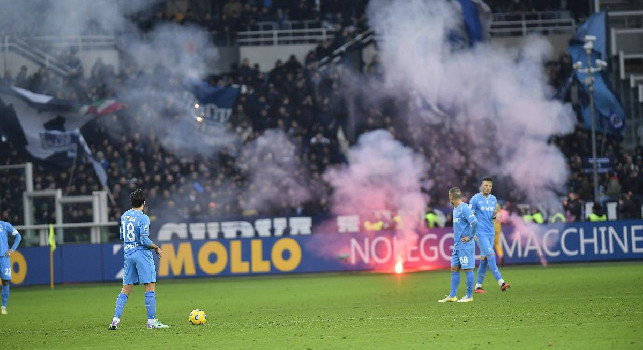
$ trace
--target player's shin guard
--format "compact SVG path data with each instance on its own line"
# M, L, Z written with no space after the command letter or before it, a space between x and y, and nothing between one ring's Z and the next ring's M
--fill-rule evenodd
M501 275L498 268L495 255L491 255L487 257L488 265L489 263L489 268L492 273L496 279L498 281L502 279Z
M457 292L460 281L460 272L458 271L452 271L451 284L450 296L452 296L452 297L457 295Z
M473 270L470 270L466 272L466 297L468 298L472 298L473 291L475 278Z
M148 320L152 320L156 318L156 303L155 292L153 291L146 291L145 294L145 304L147 312L147 316Z
M128 295L123 293L119 293L118 298L117 296L115 311L114 317L120 319L122 313L124 309L126 303L128 299Z
M8 302L9 296L10 288L9 284L5 284L7 285L2 285L2 290L1 294L2 298L2 307L6 307Z
M482 285L485 275L487 271L488 264L487 260L481 260L479 264L477 280L476 283L480 285Z

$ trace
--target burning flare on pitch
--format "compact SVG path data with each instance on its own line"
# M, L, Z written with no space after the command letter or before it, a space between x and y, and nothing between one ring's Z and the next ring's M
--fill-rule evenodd
M395 273L400 274L404 271L403 263L400 261L398 261L395 266Z

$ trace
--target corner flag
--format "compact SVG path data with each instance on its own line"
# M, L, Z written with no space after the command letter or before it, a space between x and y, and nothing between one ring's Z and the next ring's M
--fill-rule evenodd
M49 236L48 241L50 248L51 252L53 252L56 248L56 244L54 228L53 224L50 224L49 227Z
M50 252L49 256L50 260L50 288L53 289L54 287L54 251L56 248L55 234L54 229L54 225L50 223L49 228L49 236L48 241L50 248Z

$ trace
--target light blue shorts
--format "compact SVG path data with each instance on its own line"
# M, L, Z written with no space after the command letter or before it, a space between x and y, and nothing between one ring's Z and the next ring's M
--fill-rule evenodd
M479 234L481 235L477 235L477 243L480 250L480 253L481 257L486 257L490 255L494 254L494 241L495 235L493 234Z
M124 264L123 285L127 285L132 284L136 285L156 282L156 276L155 265L152 252L151 250L137 250L125 256Z
M464 270L471 269L475 269L475 248L467 248L463 249L454 249L452 254L451 265L452 267L456 266L460 266L460 268Z
M3 257L0 257L0 279L5 280L10 280L12 279L11 274L11 266L10 257L5 256L1 256Z

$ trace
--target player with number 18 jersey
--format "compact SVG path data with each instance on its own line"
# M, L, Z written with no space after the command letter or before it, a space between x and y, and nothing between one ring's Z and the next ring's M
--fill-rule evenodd
M155 291L156 277L155 265L152 251L156 252L160 257L163 250L149 239L149 233L150 219L143 211L145 204L145 195L142 190L138 189L131 194L130 199L133 208L128 210L121 216L120 238L123 242L124 252L123 285L121 292L117 297L114 315L109 330L117 330L120 322L120 318L133 286L140 284L145 284L145 304L148 318L147 329L169 328L156 318L156 295Z
M121 216L121 230L120 234L124 249L124 272L123 285L132 284L136 285L156 282L156 274L152 251L144 242L145 238L149 239L149 232L150 220L148 216L139 210L130 209Z

